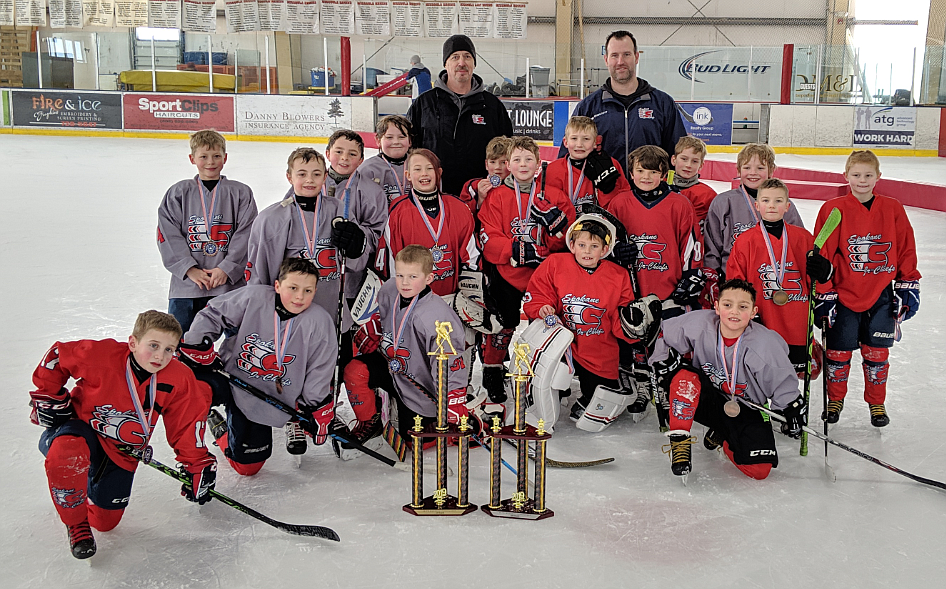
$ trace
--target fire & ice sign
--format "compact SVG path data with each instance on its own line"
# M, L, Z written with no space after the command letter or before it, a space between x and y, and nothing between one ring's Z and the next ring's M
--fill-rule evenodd
M15 90L12 95L13 117L13 126L32 127L84 128L122 129L122 117L121 94L117 93L47 91L49 90Z
M882 107L866 106L855 108L855 120L853 142L854 148L913 148L916 128L916 107Z

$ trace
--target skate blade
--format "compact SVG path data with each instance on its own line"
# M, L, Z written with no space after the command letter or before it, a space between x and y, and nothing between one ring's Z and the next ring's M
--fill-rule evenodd
M679 477L684 487L688 487L688 480L689 472L688 474L682 475Z
M825 475L827 480L832 483L836 483L837 479L836 474L833 468L829 464L825 458Z
M633 423L638 423L644 419L649 414L650 410L650 404L648 404L642 412L638 413L630 413Z
M293 460L296 467L297 468L301 468L302 462L302 455L300 454L298 455L291 455L293 456Z

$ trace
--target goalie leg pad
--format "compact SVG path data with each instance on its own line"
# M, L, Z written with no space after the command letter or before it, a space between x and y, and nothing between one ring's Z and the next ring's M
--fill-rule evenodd
M380 309L377 299L378 293L382 285L380 278L373 271L366 271L365 280L356 297L351 307L351 314L354 321L357 325L362 325L368 322L374 313L378 313Z
M561 361L568 351L574 337L572 333L559 323L549 326L542 320L535 320L520 335L518 342L530 345L529 359L534 375L528 387L526 400L528 406L527 412L536 422L540 419L544 421L545 429L551 432L560 414L561 402L558 392L569 387L574 370Z
M595 390L592 398L576 425L579 429L590 432L600 432L616 420L618 416L622 413L629 403L637 398L632 395L626 394L622 391L602 385L598 385Z

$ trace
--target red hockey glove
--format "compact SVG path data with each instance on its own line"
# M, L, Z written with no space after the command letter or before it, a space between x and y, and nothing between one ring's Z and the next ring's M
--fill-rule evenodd
M201 342L197 344L186 344L182 342L179 346L181 352L180 359L184 364L195 370L214 370L223 369L223 364L214 348L213 342L209 336L204 336Z
M76 417L76 414L71 404L71 400L67 395L64 401L58 402L52 401L32 400L30 404L32 408L30 419L32 423L39 425L45 428L52 428L57 427ZM65 389L62 389L61 394L66 395Z
M379 313L374 313L367 322L360 327L353 337L353 344L356 350L356 355L365 355L376 351L379 347L382 335L382 328Z
M705 283L699 297L700 303L703 309L714 309L719 297L719 289L720 277L718 271L710 268L704 268L700 271L705 279Z
M307 419L301 420L300 424L305 431L311 435L315 444L320 445L324 443L330 432L330 425L335 415L334 406L334 400L331 396L319 406L313 407L303 405L299 405L299 409Z

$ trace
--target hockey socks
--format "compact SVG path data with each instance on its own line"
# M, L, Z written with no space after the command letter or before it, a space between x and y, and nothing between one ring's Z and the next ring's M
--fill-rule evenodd
M369 423L378 411L375 392L369 385L370 373L367 364L355 358L344 368L344 379L350 404L355 416L359 423Z
M671 433L678 432L689 432L691 428L697 406L698 406L701 387L700 376L688 369L681 369L672 377L669 387L669 399L670 405L669 426Z
M769 463L745 464L740 464L735 461L733 453L730 449L728 442L723 441L723 451L733 465L748 477L758 480L762 480L768 477L773 465Z
M90 451L84 438L74 436L61 435L54 439L46 455L45 468L52 500L62 522L67 526L75 526L88 520L87 500L88 482L88 473L90 466Z
M863 360L862 366L865 378L865 385L864 400L871 405L884 405L886 394L886 388L889 366L889 349L861 345L861 352Z
M828 398L833 401L843 401L847 393L847 387L850 371L850 367L852 355L852 351L839 351L830 349L825 352L826 359L825 368L827 371L827 388Z

